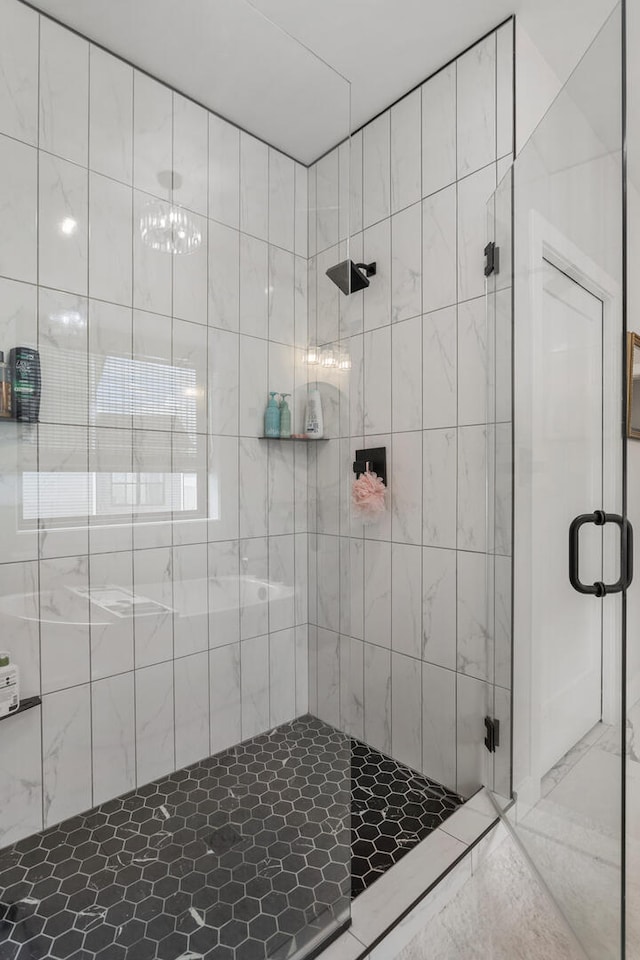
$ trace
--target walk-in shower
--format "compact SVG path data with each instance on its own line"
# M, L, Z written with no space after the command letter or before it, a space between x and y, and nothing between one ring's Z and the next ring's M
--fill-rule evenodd
M194 71L171 72L135 17L157 15L151 2L117 14L90 2L71 12L54 1L0 0L0 210L0 351L29 347L40 358L41 392L38 422L0 417L0 627L10 663L19 669L19 710L0 717L0 954L4 960L295 960L310 957L350 927L358 955L470 849L471 833L455 826L461 805L485 783L507 792L510 773L506 662L499 659L489 612L509 603L510 541L490 534L488 445L504 423L487 399L485 280L486 202L512 157L513 22L509 19L357 132L350 130L350 84L243 1L214 5L197 24L182 11L166 32L192 52ZM384 510L372 518L352 508L353 463L376 464L385 463ZM291 430L266 438L263 418L269 394L291 397ZM320 391L325 434L312 440L304 430L308 391ZM362 908L403 863L408 879L392 883L407 901ZM252 97L231 96L249 70ZM485 747L486 731L501 722L501 736ZM252 58L248 35L259 43L261 59ZM481 833L492 821L476 813Z

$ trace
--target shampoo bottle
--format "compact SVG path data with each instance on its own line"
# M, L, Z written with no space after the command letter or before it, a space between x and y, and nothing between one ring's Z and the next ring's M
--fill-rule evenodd
M280 437L284 439L289 439L291 436L291 411L285 399L291 395L289 394L281 394L280 415Z
M10 350L10 361L12 384L12 400L15 419L25 422L37 422L39 417L41 386L41 372L39 352L33 348L23 347L15 347Z
M311 439L319 439L323 437L323 417L320 391L316 389L309 393L306 411L305 428L307 436Z
M11 374L9 364L5 362L4 352L0 351L0 418L8 419L12 417L11 382Z
M280 409L276 400L277 392L270 392L270 398L265 412L264 425L264 436L270 438L279 438L280 434Z
M20 701L19 696L19 675L18 666L10 664L10 656L8 652L1 651L0 654L0 717L4 717L14 712L18 709Z

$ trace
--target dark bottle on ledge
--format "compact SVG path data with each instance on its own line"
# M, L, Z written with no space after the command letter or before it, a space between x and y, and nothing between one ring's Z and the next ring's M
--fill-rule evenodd
M24 422L37 422L39 415L41 388L41 373L39 352L35 349L27 347L15 347L10 350L10 362L12 386L13 415L16 420Z

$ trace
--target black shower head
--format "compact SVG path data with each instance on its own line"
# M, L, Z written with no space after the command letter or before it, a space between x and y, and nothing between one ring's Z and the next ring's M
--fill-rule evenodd
M339 288L346 295L357 292L364 289L369 286L369 280L368 278L376 274L376 263L374 262L367 264L362 263L354 264L352 260L346 260L326 270L326 274Z

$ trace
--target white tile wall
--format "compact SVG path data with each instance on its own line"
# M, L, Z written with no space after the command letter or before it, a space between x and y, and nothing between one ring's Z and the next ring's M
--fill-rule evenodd
M21 669L24 696L43 695L43 707L12 719L12 734L0 743L0 843L8 843L286 720L307 710L307 451L258 441L268 389L290 392L295 423L302 422L306 373L299 363L307 340L307 169L15 0L0 0L0 207L4 221L0 237L1 350L18 344L37 345L42 358L43 388L40 425L2 425L0 615L4 640ZM191 255L170 257L151 248L141 239L140 218L153 207L168 211L172 203L188 210L203 240ZM104 609L96 590L131 591L156 607L120 618ZM269 580L277 582L278 597L260 598Z
M502 371L495 412L487 403L488 341L483 249L487 241L487 202L495 187L498 166L512 151L512 23L477 44L361 130L351 141L351 161L337 150L310 168L310 339L350 354L350 371L322 371L318 378L332 435L342 438L319 448L311 466L312 547L310 569L310 622L324 627L310 645L312 689L320 716L363 735L365 740L453 788L469 794L481 783L484 716L493 702L492 683L508 684L509 482L508 289L497 314L496 357ZM350 468L355 448L386 445L389 481L387 515L366 528L349 516ZM336 245L350 219L351 257L377 261L377 274L363 293L346 298L326 283L325 269L346 254L345 245ZM488 542L486 496L488 447L499 485L494 533ZM489 621L487 605L487 549L496 550L496 630Z

